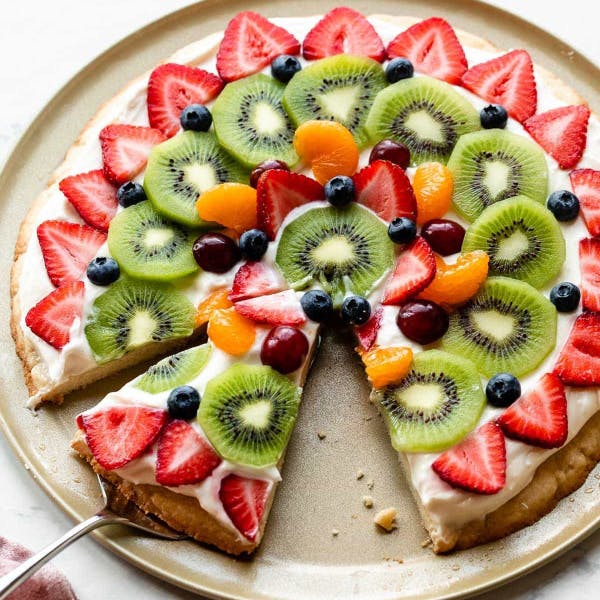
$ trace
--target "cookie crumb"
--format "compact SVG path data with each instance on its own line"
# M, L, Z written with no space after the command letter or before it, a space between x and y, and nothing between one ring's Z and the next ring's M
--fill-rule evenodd
M354 520L358 518L358 515L356 514L352 514L351 516L351 520L352 519Z
M370 490L372 490L374 486L374 482L375 481L371 480L367 482L367 488Z
M331 534L333 537L337 537L339 534L339 530L334 528L333 530L332 528Z
M365 475L363 470L361 469L359 469L356 474L356 478L357 480L361 480L364 476Z
M397 524L395 523L395 519L397 515L397 509L394 507L390 507L383 509L376 514L373 520L375 524L384 529L385 531L390 532L394 529L397 528Z
M373 499L371 496L365 495L364 497L363 495L362 501L365 508L369 508L369 509L373 507Z
M429 538L428 538L422 542L421 545L422 548L425 548L431 545L432 545L432 540Z
M404 560L402 558L398 557L394 557L392 560L397 563L399 564L403 564L404 562Z
M372 416L369 416L365 418L365 421L370 421L372 420Z
M455 564L451 566L451 569L454 571L459 571L461 567L459 566L461 565Z
M322 431L318 431L320 432L317 432L317 437L321 440L325 439L326 437L326 433Z

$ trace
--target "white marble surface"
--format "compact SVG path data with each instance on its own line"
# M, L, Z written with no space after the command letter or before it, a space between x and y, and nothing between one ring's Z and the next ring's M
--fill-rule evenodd
M0 164L29 122L63 83L99 53L129 33L165 14L188 4L189 0L103 0L99 2L71 0L20 0L16 2L0 1ZM65 572L81 600L113 600L141 594L147 600L170 598L189 599L197 597L162 583L119 560L90 539L84 539L55 559L55 564ZM3 483L0 487L0 534L37 550L56 538L72 525L68 518L46 497L16 460L4 440L0 436L0 471ZM548 566L481 598L559 600L568 597L584 600L597 599L600 586L600 531ZM600 44L597 28L600 17L600 4L589 0L487 0L491 3L508 9L546 28L600 64Z

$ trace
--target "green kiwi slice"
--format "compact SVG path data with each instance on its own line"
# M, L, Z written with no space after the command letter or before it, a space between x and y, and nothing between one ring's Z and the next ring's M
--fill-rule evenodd
M537 288L554 278L561 271L565 258L565 242L559 225L553 214L542 205L524 196L519 196L495 203L486 208L467 230L462 247L462 251L483 250L490 256L489 270L490 274L511 277L524 281Z
M208 382L199 408L198 419L205 434L222 457L238 464L260 467L276 464L282 455L291 433L297 415L300 399L300 390L290 379L267 366L253 366L241 364L235 364Z
M520 195L524 195L537 202L544 203L547 196L548 178L547 165L543 152L538 145L522 136L501 129L493 129L476 132L463 136L458 142L448 162L448 166L453 175L453 203L458 212L470 222L474 221L484 209L496 202Z
M166 281L183 277L197 271L199 267L193 256L192 248L196 235L190 230L170 221L154 210L149 201L143 201L118 213L111 222L108 235L108 245L110 253L119 264L121 270L132 277L145 280Z
M376 143L384 139L389 139L406 144L409 148L413 165L431 161L446 163L456 143L462 135L478 130L480 126L479 114L466 99L446 83L426 76L422 76L402 80L384 89L376 97L366 123L367 129L372 142Z
M369 58L341 54L313 62L297 73L287 85L283 98L283 104L296 126L311 119L338 121L352 132L359 147L363 148L368 144L369 140L365 125L366 118L376 96L387 84L384 72L380 64Z
M448 331L442 339L442 348L471 360L485 376L490 377L502 372L508 372L518 377L535 369L555 346L557 317L554 305L531 286L524 282L504 277L491 277L484 284L477 295L451 315Z
M436 452L449 447L464 438L477 424L485 405L485 398L481 386L481 379L473 363L465 358L438 350L429 350L416 354L411 370L401 383L375 391L374 396L379 402L390 433L393 447L398 451L413 452Z
M257 74L226 85L212 107L215 132L220 144L230 152L239 162L251 168L268 159L276 159L281 160L292 166L299 160L293 146L294 128L288 115L281 104L285 85L264 74Z
M186 350L165 358L153 365L142 375L136 380L135 387L152 394L163 392L189 383L196 378L206 365L213 349L209 343L203 345Z
M317 284L331 295L336 306L340 304L347 294L356 294L366 296L373 287L392 266L394 261L394 246L388 237L385 224L371 212L354 202L344 208L325 207L311 209L289 223L283 231L277 249L276 262L292 288L301 289Z
M154 147L149 156L144 179L144 188L148 198L156 210L164 216L177 222L192 227L206 227L212 224L200 220L195 205L199 195L217 184L229 181L247 183L249 174L218 144L214 135L209 132L186 131Z
M85 335L97 361L103 363L120 358L127 352L154 342L158 342L190 336L194 329L195 308L183 293L179 292L171 284L134 280L122 277L94 301L92 308L85 327Z

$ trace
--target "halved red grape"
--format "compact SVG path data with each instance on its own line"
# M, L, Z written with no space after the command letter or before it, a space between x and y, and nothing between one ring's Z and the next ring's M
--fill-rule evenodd
M385 160L393 163L404 169L408 168L410 161L410 149L404 144L395 142L391 140L382 140L373 147L369 159L369 163L370 163L376 160Z
M289 171L289 166L283 161L275 159L268 159L256 166L250 175L250 185L255 188L257 187L258 180L263 173L269 170L276 170L274 169Z
M443 336L448 329L449 321L448 314L437 304L433 302L425 300L414 300L401 305L397 318L397 324L402 333L408 338L421 344L428 344L437 340Z
M192 249L195 260L202 269L206 271L218 273L224 273L233 267L240 259L241 253L237 245L231 238L219 233L208 233L199 237L195 242Z
M279 326L272 328L263 342L261 350L261 362L265 365L270 366L283 374L291 373L299 368L302 364L308 352L309 344L307 339L303 332L294 327L288 326Z
M465 234L465 229L458 223L454 221L446 219L434 219L426 222L422 227L421 235L429 244L434 251L443 256L446 256L460 252Z

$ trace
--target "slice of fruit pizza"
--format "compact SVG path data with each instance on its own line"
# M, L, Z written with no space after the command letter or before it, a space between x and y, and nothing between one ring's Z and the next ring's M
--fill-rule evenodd
M60 399L66 392L206 334L209 341L168 357L79 416L75 449L144 509L198 539L234 554L252 551L260 542L320 326L353 327L366 373L437 553L500 538L541 518L581 483L600 458L599 416L600 350L595 340L600 329L598 214L600 203L600 123L575 93L536 65L524 49L503 53L475 36L455 31L444 19L369 18L342 6L321 17L268 20L253 12L239 13L224 31L180 50L167 62L129 85L94 117L22 225L13 272L13 330L33 403Z

